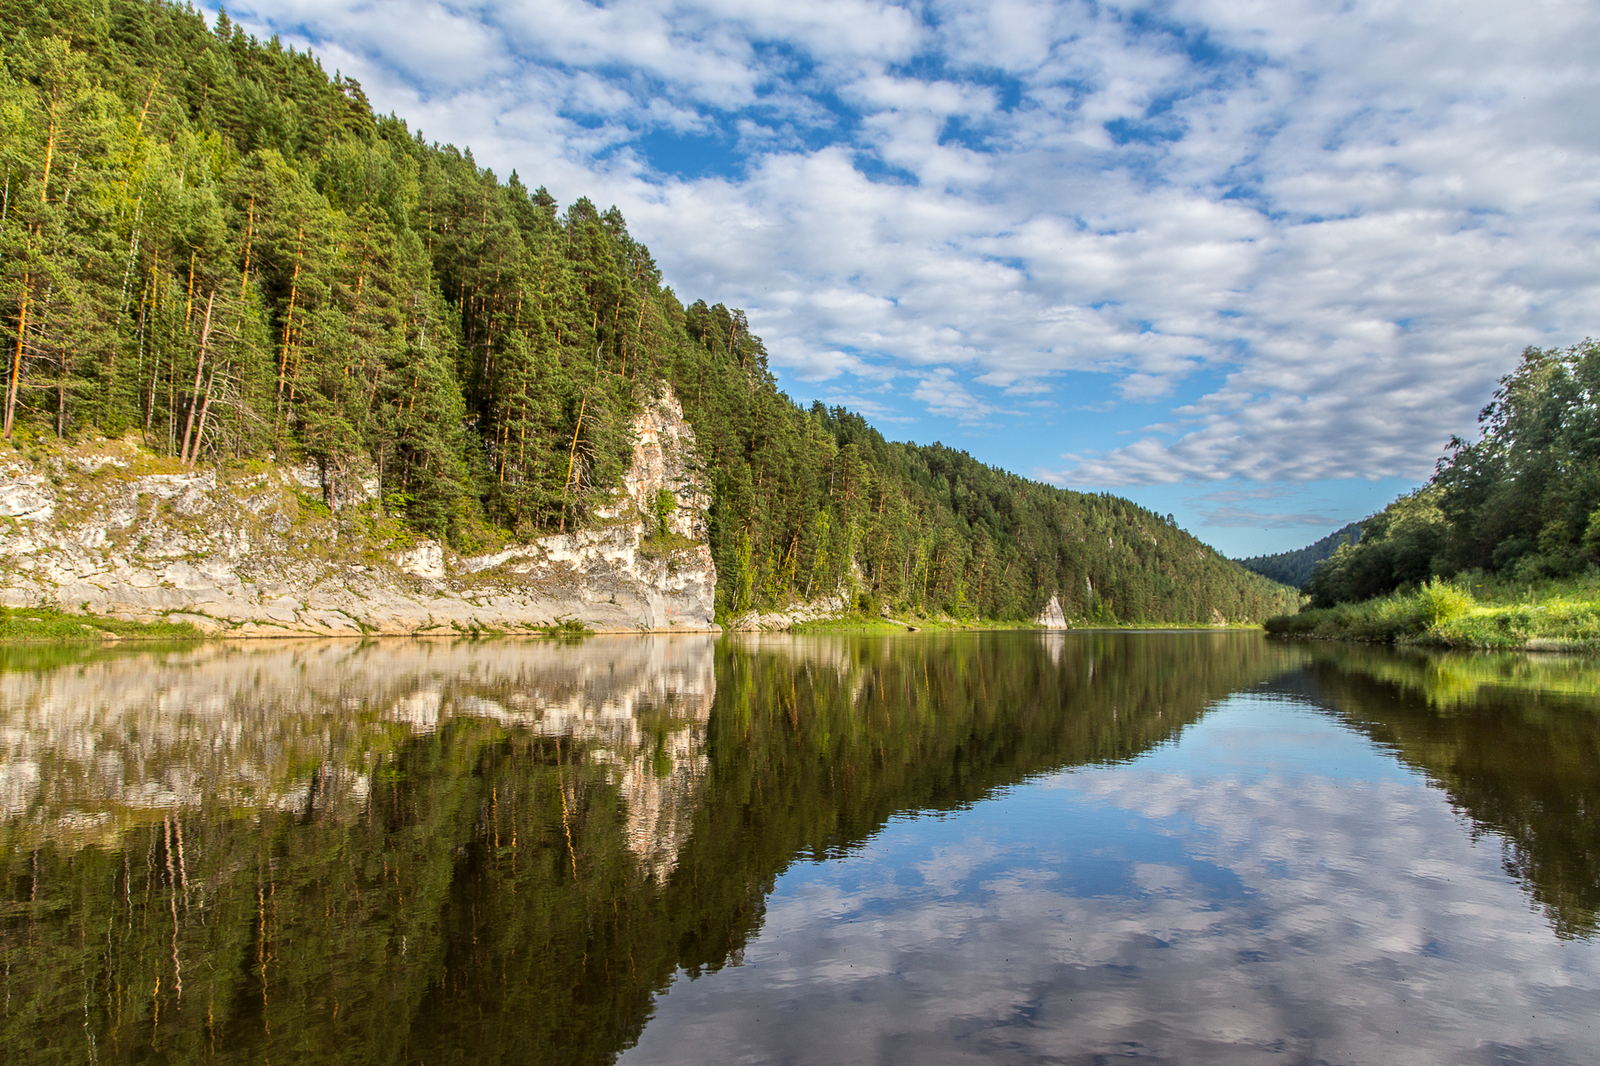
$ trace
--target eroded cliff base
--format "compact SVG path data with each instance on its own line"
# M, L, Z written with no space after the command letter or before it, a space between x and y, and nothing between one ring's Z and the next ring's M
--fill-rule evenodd
M620 492L587 529L463 555L413 533L380 506L376 482L356 474L332 475L315 465L256 461L190 469L142 450L135 437L52 447L25 445L0 458L0 601L10 607L51 607L137 621L180 620L207 632L241 636L390 634L540 628L574 622L597 632L714 631L715 569L704 537L707 496L695 479L694 438L670 394L646 407L635 423L636 455ZM659 527L657 497L663 488L674 497L665 535Z

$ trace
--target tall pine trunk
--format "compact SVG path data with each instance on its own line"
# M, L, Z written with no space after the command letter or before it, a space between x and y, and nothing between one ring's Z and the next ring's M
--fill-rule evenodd
M3 435L5 439L11 439L13 433L15 408L26 335L26 328L31 290L31 276L25 271L23 281L22 296L14 355L8 385L4 417Z
M196 423L196 410L200 401L200 390L212 325L212 314L215 293L214 289L209 295L201 334L195 375L180 456L180 462L184 465L192 465L194 457L191 453L191 437ZM198 436L193 436L194 452L198 452Z

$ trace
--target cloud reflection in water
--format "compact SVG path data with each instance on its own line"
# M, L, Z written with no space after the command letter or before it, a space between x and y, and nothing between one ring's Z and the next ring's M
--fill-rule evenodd
M768 901L764 930L746 949L743 964L691 981L681 977L657 1003L654 1020L622 1062L1091 1062L1124 1057L1148 1061L1412 1063L1593 1062L1600 1054L1590 1022L1600 983L1600 945L1558 936L1503 867L1498 840L1482 838L1440 791L1309 701L1254 692L1229 697L1177 741L1126 765L1058 773L1006 791L966 811L935 817L899 817L858 853L789 869Z

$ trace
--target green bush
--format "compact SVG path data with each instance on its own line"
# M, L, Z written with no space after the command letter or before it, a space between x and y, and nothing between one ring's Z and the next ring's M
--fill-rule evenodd
M1477 604L1470 592L1442 579L1434 579L1422 586L1416 594L1428 627L1436 626L1442 622L1470 613Z
M1600 594L1593 572L1560 583L1547 581L1525 586L1519 603L1504 583L1485 579L1483 596L1476 597L1464 585L1436 579L1409 593L1399 593L1327 608L1309 608L1299 613L1268 619L1264 628L1274 636L1478 649L1557 648L1600 648Z
M652 515L655 527L654 532L656 537L664 539L668 537L670 532L670 519L677 509L676 495L668 488L662 488L657 491L653 500Z

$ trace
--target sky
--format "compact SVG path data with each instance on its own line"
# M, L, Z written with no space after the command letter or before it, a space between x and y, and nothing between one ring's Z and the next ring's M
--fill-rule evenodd
M1301 547L1424 482L1452 436L1474 437L1477 414L1526 346L1564 347L1600 330L1600 5L1588 2L1209 0L1137 3L820 0L557 0L440 4L403 0L248 0L228 13L249 32L311 50L430 140L470 147L476 162L570 201L618 205L680 297L744 307L789 395L858 409L890 438L943 443L1037 480L1136 499L1234 557Z

